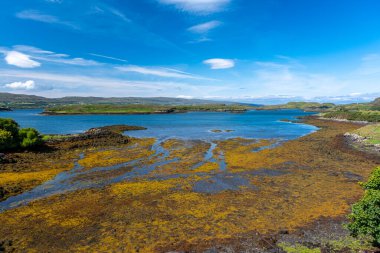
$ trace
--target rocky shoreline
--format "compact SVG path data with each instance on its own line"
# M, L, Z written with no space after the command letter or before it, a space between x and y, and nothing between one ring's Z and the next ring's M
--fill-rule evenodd
M357 134L348 132L344 134L345 139L346 139L348 144L353 147L362 151L380 155L380 144L372 144L367 142L368 139Z
M323 120L333 121L338 122L346 122L356 124L363 124L361 125L371 124L371 122L365 121L355 121L344 119L336 118L332 118L318 117L318 119Z
M12 111L12 109L8 107L0 107L0 111Z

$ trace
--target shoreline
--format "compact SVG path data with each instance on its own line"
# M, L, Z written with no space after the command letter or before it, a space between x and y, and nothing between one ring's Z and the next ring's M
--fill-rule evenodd
M365 125L372 124L376 124L376 122L362 121L358 121L345 119L333 118L328 118L317 116L319 119L323 120L339 122L347 122L355 124L360 124Z
M250 110L189 110L185 111L181 111L163 112L160 111L156 112L108 112L90 113L63 113L45 112L41 112L40 115L49 116L56 116L77 115L140 115L161 114L178 114L182 113L201 112L218 112L239 113L243 113L248 111Z

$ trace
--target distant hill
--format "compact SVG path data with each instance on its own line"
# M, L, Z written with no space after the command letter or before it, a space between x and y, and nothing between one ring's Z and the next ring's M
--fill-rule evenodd
M285 104L276 105L272 105L264 106L259 109L264 110L268 110L287 109L300 109L305 111L309 111L318 112L325 111L329 109L333 108L336 106L332 103L326 103L308 102L289 102Z
M21 108L42 108L52 106L72 104L145 104L168 105L190 105L213 104L217 103L232 104L236 104L238 103L226 102L217 102L209 100L176 98L160 97L143 98L141 97L77 97L47 98L39 96L7 93L0 93L0 107Z
M380 97L376 99L371 103L373 106L380 106Z

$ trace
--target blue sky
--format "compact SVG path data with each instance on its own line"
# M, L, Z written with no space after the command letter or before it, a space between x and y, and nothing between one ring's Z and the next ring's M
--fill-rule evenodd
M56 97L67 96L158 96L207 98L243 101L290 100L307 99L335 101L369 100L380 95L380 1L374 0L353 1L349 0L200 0L2 0L0 4L0 91Z

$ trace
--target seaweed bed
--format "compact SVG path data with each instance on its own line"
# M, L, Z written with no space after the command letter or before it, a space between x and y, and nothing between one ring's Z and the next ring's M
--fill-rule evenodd
M369 154L353 149L347 144L343 134L362 126L347 122L322 121L311 117L305 119L306 123L318 126L320 130L304 137L276 145L276 140L250 140L238 138L220 141L184 140L167 139L163 140L130 138L110 129L105 131L92 130L85 136L52 141L44 149L33 152L6 154L7 163L0 165L0 193L3 200L0 204L0 251L71 252L228 252L279 252L288 244L322 249L326 252L340 240L348 237L347 232L342 226L352 203L361 197L363 193L357 182L367 178L372 169L380 164L379 156ZM347 252L343 245L340 252Z

